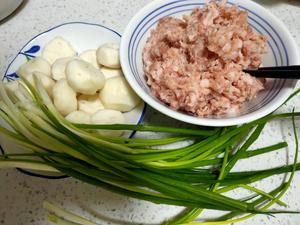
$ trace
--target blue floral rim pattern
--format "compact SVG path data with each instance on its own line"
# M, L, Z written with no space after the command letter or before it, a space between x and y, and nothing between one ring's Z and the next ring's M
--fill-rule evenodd
M29 49L25 51L20 51L18 55L23 55L25 56L27 60L29 60L36 57L36 56L32 54L38 53L39 49L40 51L40 46L36 45L35 45L33 46ZM12 81L18 78L19 78L19 77L16 72L15 72L8 74L7 75L7 71L1 80L5 80L5 78L8 82L11 81Z

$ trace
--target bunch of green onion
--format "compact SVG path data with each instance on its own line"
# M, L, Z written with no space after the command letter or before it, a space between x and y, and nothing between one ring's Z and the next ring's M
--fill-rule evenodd
M0 133L17 144L28 150L28 153L18 154L5 154L0 157L0 167L17 167L48 171L58 171L82 181L108 190L119 194L160 204L167 204L187 207L185 211L165 224L228 224L240 221L258 214L287 213L294 213L286 211L266 211L274 204L286 206L280 199L289 187L295 172L300 169L300 165L297 161L298 151L298 141L294 118L300 116L299 112L279 114L271 114L253 122L239 126L220 128L203 128L191 129L167 127L148 125L103 125L73 124L64 119L57 111L38 78L34 76L35 86L30 85L26 80L20 81L25 98L19 99L6 91L3 83L0 84L0 117L10 125L10 130L0 125ZM292 118L296 147L296 154L292 165L258 171L231 172L231 170L240 159L252 157L287 147L287 143L283 142L251 151L251 146L257 139L268 122L278 118ZM175 137L156 139L145 139L101 136L92 130L98 129L113 130L129 130L172 133ZM249 184L271 176L291 172L288 180L275 189L268 192L255 188ZM212 209L229 212L224 216L217 218L215 222L192 222L204 209ZM243 188L251 191L255 194L242 199L236 199L223 194L237 188ZM166 145L189 140L191 144L178 148L160 148L155 146ZM297 94L298 90L290 98Z

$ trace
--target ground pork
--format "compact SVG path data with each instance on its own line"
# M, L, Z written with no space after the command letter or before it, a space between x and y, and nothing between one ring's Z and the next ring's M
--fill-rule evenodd
M155 96L173 109L186 112L200 117L212 115L237 114L243 103L255 97L258 91L264 89L264 82L243 72L243 69L260 67L262 56L266 51L267 37L254 33L247 21L247 12L241 10L236 6L227 6L225 2L219 3L212 1L202 9L197 6L190 15L185 15L182 19L167 17L160 19L156 28L152 30L143 51L143 66L147 82Z

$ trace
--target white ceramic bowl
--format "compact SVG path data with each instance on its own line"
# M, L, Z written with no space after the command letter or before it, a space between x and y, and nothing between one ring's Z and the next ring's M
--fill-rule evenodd
M0 21L4 19L10 15L20 6L23 1L24 0L9 0L11 1L4 0L0 0Z
M168 16L180 17L184 14L188 14L197 6L203 7L209 0L156 0L143 8L133 17L127 26L121 40L121 46L120 51L122 68L127 79L131 86L142 99L154 108L166 115L185 122L193 124L209 126L227 126L240 124L252 121L262 117L272 112L278 108L292 92L297 81L279 79L269 81L265 90L260 92L256 98L244 104L239 114L235 116L212 117L201 118L197 117L173 110L164 104L151 94L150 88L146 84L143 71L142 54L143 48L150 34L150 30L155 27L159 19ZM263 66L277 66L294 65L300 63L300 59L297 51L297 47L291 35L283 23L267 10L258 4L249 0L229 0L227 4L238 4L242 10L247 10L249 17L248 21L255 31L268 37L268 53L263 57Z
M20 66L28 60L40 55L44 45L57 36L61 36L70 42L76 51L80 53L88 49L97 49L102 44L109 42L120 42L121 35L115 31L102 25L80 22L71 22L59 25L39 34L34 37L18 52L13 60L9 65L2 79L5 83L18 78L17 74L15 73ZM146 108L146 104L142 103L131 111L123 114L129 124L137 124L142 122L143 120ZM0 148L0 152L11 153L24 152L24 150L10 141L5 139L6 140L0 140L1 145ZM25 170L20 170L29 175L47 178L61 178L65 176L49 173L45 173ZM129 131L124 133L124 136L129 137L133 137L134 132ZM5 121L0 121L4 125L6 125Z

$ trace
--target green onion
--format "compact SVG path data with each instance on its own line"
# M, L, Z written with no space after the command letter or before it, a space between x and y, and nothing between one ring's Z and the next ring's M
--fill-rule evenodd
M217 132L218 130L219 129L209 130L202 130L198 129L196 130L183 128L167 127L151 125L137 125L123 124L103 125L82 124L75 124L75 126L79 128L90 129L95 129L124 130L144 131L159 132L173 133L182 134L192 135L203 136L210 136Z
M54 172L58 172L59 171L50 166L43 164L45 163L40 163L32 161L29 161L27 162L23 160L18 161L18 159L11 160L7 159L6 160L1 162L0 164L0 168L19 168L35 170L40 171Z
M0 126L0 133L29 151L28 153L16 154L6 154L0 158L0 167L10 168L16 166L26 168L60 172L82 181L116 193L160 204L168 204L189 207L186 211L169 224L176 224L189 222L193 220L205 209L212 209L230 212L225 222L230 221L233 216L276 213L285 213L285 211L269 212L264 208L258 206L257 200L253 200L253 194L259 199L259 204L277 204L285 206L279 199L290 185L290 181L283 187L276 192L267 192L250 186L251 183L279 173L294 172L300 169L300 165L295 163L287 166L259 171L253 171L231 172L231 170L240 159L252 157L271 152L286 147L287 143L283 142L255 150L250 150L251 145L257 140L266 123L274 119L287 118L292 118L295 131L294 116L300 116L299 112L269 115L247 124L226 128L181 128L150 125L129 125L125 124L101 125L72 124L58 113L46 91L41 84L40 80L34 76L35 86L29 84L26 80L22 81L26 95L25 102L16 102L15 97L7 95L2 83L0 86L1 99L0 104L0 116L11 126L11 130ZM163 132L175 136L159 139L144 139L117 137L105 137L89 131L93 129L132 130L136 131ZM238 199L225 196L224 193L241 187L247 189L254 193L244 199ZM83 224L80 219L68 218L55 212L49 218L61 224ZM171 148L166 145L186 141L188 145L178 148ZM209 165L211 168L202 168ZM161 149L162 144L165 148Z
M53 214L48 214L48 217L47 217L50 222L60 225L80 225L82 224L72 222L61 218Z
M43 208L50 212L51 218L47 217L51 220L50 221L57 223L58 222L53 221L52 219L64 218L64 219L73 223L73 224L92 225L100 225L91 221L79 216L69 212L48 202L44 200L43 204Z

